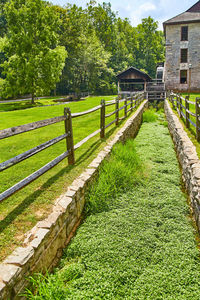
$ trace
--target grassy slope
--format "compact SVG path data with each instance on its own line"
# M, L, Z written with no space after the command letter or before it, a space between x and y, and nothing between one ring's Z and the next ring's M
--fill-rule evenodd
M179 119L183 126L185 131L186 131L189 137L195 146L197 151L198 156L200 159L200 144L196 139L196 131L195 127L190 124L190 129L186 128L185 121L185 119L184 118L180 119L180 117ZM194 105L190 104L190 111L194 112L195 114L195 103ZM191 101L195 101L195 96L196 98L197 94L191 94L191 98L190 99ZM170 103L171 108L172 108L174 113L179 117L178 113L177 110L174 110L172 104ZM196 123L196 119L192 116L190 116L190 119L195 123ZM183 105L185 106L185 104L183 101ZM185 110L182 111L185 113ZM200 96L199 93L198 95Z
M195 105L195 101L197 97L200 97L200 94L196 93L191 93L189 99L190 101L194 102L194 104L189 104L189 110L194 113L195 113ZM190 115L191 122L192 120L195 124L196 122L196 118ZM194 135L195 133L195 127L191 125L189 126L191 126L191 130L193 133ZM186 93L182 94L182 98L183 96L184 98L189 94ZM183 101L183 105L185 106L185 101ZM185 111L183 108L183 112L185 115Z
M12 251L14 247L21 244L25 232L34 226L37 221L45 217L51 209L51 205L59 195L65 191L67 187L84 169L92 160L100 149L104 148L106 140L100 140L98 134L75 152L76 164L73 166L68 166L66 159L35 181L0 204L0 259L2 259ZM0 163L46 141L64 133L64 124L62 122L57 124L46 127L10 138L1 141L0 152ZM63 141L7 170L0 173L0 192L2 192L11 186L38 169L57 156L66 150L66 143L63 139ZM56 116L62 115L65 105L52 107L38 108L0 113L0 129L19 125ZM80 118L73 119L74 138L76 143L94 131L99 128L100 120L100 110L94 113ZM86 110L100 104L101 97L91 97L82 102L70 103L71 112L78 112ZM109 138L117 128L113 125L107 131L106 138ZM113 110L115 106L109 106L107 111ZM113 99L113 96L104 97L106 100ZM107 120L109 122L115 118L113 116Z
M8 103L0 103L0 112L11 111L16 110L20 110L30 108L34 108L38 106L53 105L60 102L56 102L53 100L56 100L60 98L65 98L60 96L59 96L57 97L52 97L44 98L36 100L34 104L31 103L31 100L27 101L13 102L9 101ZM66 100L65 102L67 102Z
M89 198L89 208L90 214L81 226L72 242L65 252L60 268L45 280L41 277L34 282L37 289L37 296L29 295L28 299L141 299L172 299L194 299L199 300L200 278L200 269L199 252L195 239L195 231L192 226L185 194L181 191L180 172L172 142L165 122L161 121L156 123L144 123L135 141L129 140L125 146L117 145L109 162L104 165L101 172L95 188L90 191ZM145 119L154 121L153 115L146 114ZM119 188L118 183L122 183Z

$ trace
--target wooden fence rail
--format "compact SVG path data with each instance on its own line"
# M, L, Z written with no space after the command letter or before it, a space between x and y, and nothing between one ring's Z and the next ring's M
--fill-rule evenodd
M68 164L71 165L75 163L75 151L85 143L93 137L100 133L100 138L105 138L105 130L109 127L114 124L117 126L119 124L119 120L126 118L128 113L138 106L144 99L145 93L138 93L137 95L130 97L126 97L121 100L117 98L113 100L105 102L105 100L101 100L101 105L95 107L89 110L83 112L71 114L70 108L64 108L64 115L57 117L10 128L2 130L0 130L0 139L4 139L20 134L30 131L35 130L42 127L51 125L60 122L64 121L65 133L31 149L8 160L0 163L0 172L1 172L40 152L57 143L66 138L66 151L51 161L41 168L0 194L0 202L7 198L18 191L23 188L55 166L59 163L66 158L68 158ZM74 146L73 131L72 120L75 118L81 117L100 110L100 128L89 135L75 145ZM115 105L115 110L110 113L106 114L106 107ZM115 119L106 125L105 120L115 114ZM124 117L119 118L119 112L124 109ZM122 107L118 108L120 103L125 103ZM130 105L129 109L126 108Z
M172 92L168 94L168 97L171 103L174 110L177 110L178 113L180 118L184 120L185 120L185 124L187 128L191 128L190 127L191 124L194 128L195 127L196 134L196 138L199 143L200 141L200 98L196 98L195 101L196 102L193 102L189 100L189 96L186 96L184 99L180 94L176 94ZM191 111L191 109L190 105L194 105L194 108L195 112ZM191 120L191 116L195 118L195 121ZM185 103L185 105L182 104Z

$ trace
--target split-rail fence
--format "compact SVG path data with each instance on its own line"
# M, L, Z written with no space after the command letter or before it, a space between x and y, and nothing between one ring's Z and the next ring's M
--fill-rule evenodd
M200 98L196 97L195 102L191 101L189 95L184 98L179 94L176 94L172 92L167 96L172 104L173 109L177 110L178 113L180 118L185 120L185 122L186 128L190 128L190 124L191 125L195 128L196 132L196 138L199 143L200 141ZM195 118L192 121L191 117ZM193 112L191 109L193 108ZM192 108L191 107L192 104Z
M20 134L57 123L64 122L65 133L12 158L4 162L0 163L0 172L1 172L27 159L61 141L62 140L66 139L66 151L30 175L0 194L0 202L12 195L32 182L62 161L63 159L68 158L68 164L72 166L75 162L75 151L93 137L100 133L100 138L104 138L106 129L114 124L117 126L120 120L127 118L128 112L130 112L140 104L144 99L144 93L139 93L132 97L126 97L121 100L117 98L114 100L108 101L102 100L100 105L86 111L78 113L71 113L70 108L64 108L64 115L31 123L23 125L2 130L0 130L0 140L5 139ZM74 145L72 120L97 111L100 110L100 128L89 135L75 145ZM115 106L114 111L106 115L106 106ZM105 119L115 115L115 119L106 125ZM124 109L124 116L119 119L119 112ZM121 108L120 103L125 103Z

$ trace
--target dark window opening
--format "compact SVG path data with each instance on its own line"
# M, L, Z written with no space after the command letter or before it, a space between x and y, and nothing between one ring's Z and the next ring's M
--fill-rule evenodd
M180 73L180 83L183 84L187 84L187 70L181 70Z
M181 49L181 63L187 63L188 61L188 49Z
M184 26L182 27L181 28L181 41L188 41L188 26Z

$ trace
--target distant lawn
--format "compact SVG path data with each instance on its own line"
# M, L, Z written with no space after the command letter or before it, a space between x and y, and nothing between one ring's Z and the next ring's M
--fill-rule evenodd
M200 93L189 93L191 94L185 93L180 94L184 97L189 95L190 97L190 101L194 101L195 103L195 99L198 97L200 97Z
M58 196L64 192L69 184L77 177L105 145L107 139L111 137L117 130L114 124L108 129L104 140L100 140L99 135L93 138L76 151L75 155L76 159L76 164L68 167L67 158L51 170L23 189L4 201L0 205L0 259L2 259L12 251L14 247L21 244L25 232L33 227L37 221L43 219L51 209L52 204ZM49 118L57 116L63 115L64 107L70 107L73 112L78 112L86 110L100 104L101 99L109 100L114 99L114 96L100 97L90 97L84 101L72 103L68 105L64 105L45 107L40 107L28 110L20 110L0 113L0 130L11 127ZM2 162L55 137L64 133L64 122L62 122L33 131L12 137L1 141L0 162ZM16 183L32 173L65 151L66 151L66 141L64 140L59 143L18 164L15 166L0 173L0 192L4 191ZM74 138L75 144L91 133L98 129L100 124L100 110L94 113L80 118L73 119ZM106 111L107 112L114 110L115 106L109 106ZM114 118L114 116L107 119L107 122L111 122ZM125 112L122 110L120 116Z
M171 102L170 101L170 105L173 110L173 111L177 116L182 124L189 137L195 146L197 151L198 156L200 159L200 143L198 142L197 141L195 135L196 137L196 131L195 127L190 124L190 129L186 128L185 121L185 119L183 118L181 119L178 114L177 110L174 110ZM194 94L190 94L190 101L194 101L194 105L190 104L189 108L190 110L191 111L195 113L195 101L196 97L200 97L200 94L198 94L192 93ZM190 115L190 119L195 123L196 123L196 118ZM189 94L182 94L182 97L184 97L188 95ZM183 105L185 106L185 101L183 101ZM185 113L185 111L183 108L183 112Z
M34 104L31 103L31 100L27 100L18 102L11 102L9 99L8 103L0 103L0 112L18 110L32 108L34 108L40 106L51 105L55 105L59 103L54 101L55 100L66 98L66 96L58 96L56 97L48 97L40 99L36 99ZM0 100L3 101L7 101L5 100ZM67 102L67 101L68 100L64 101Z

